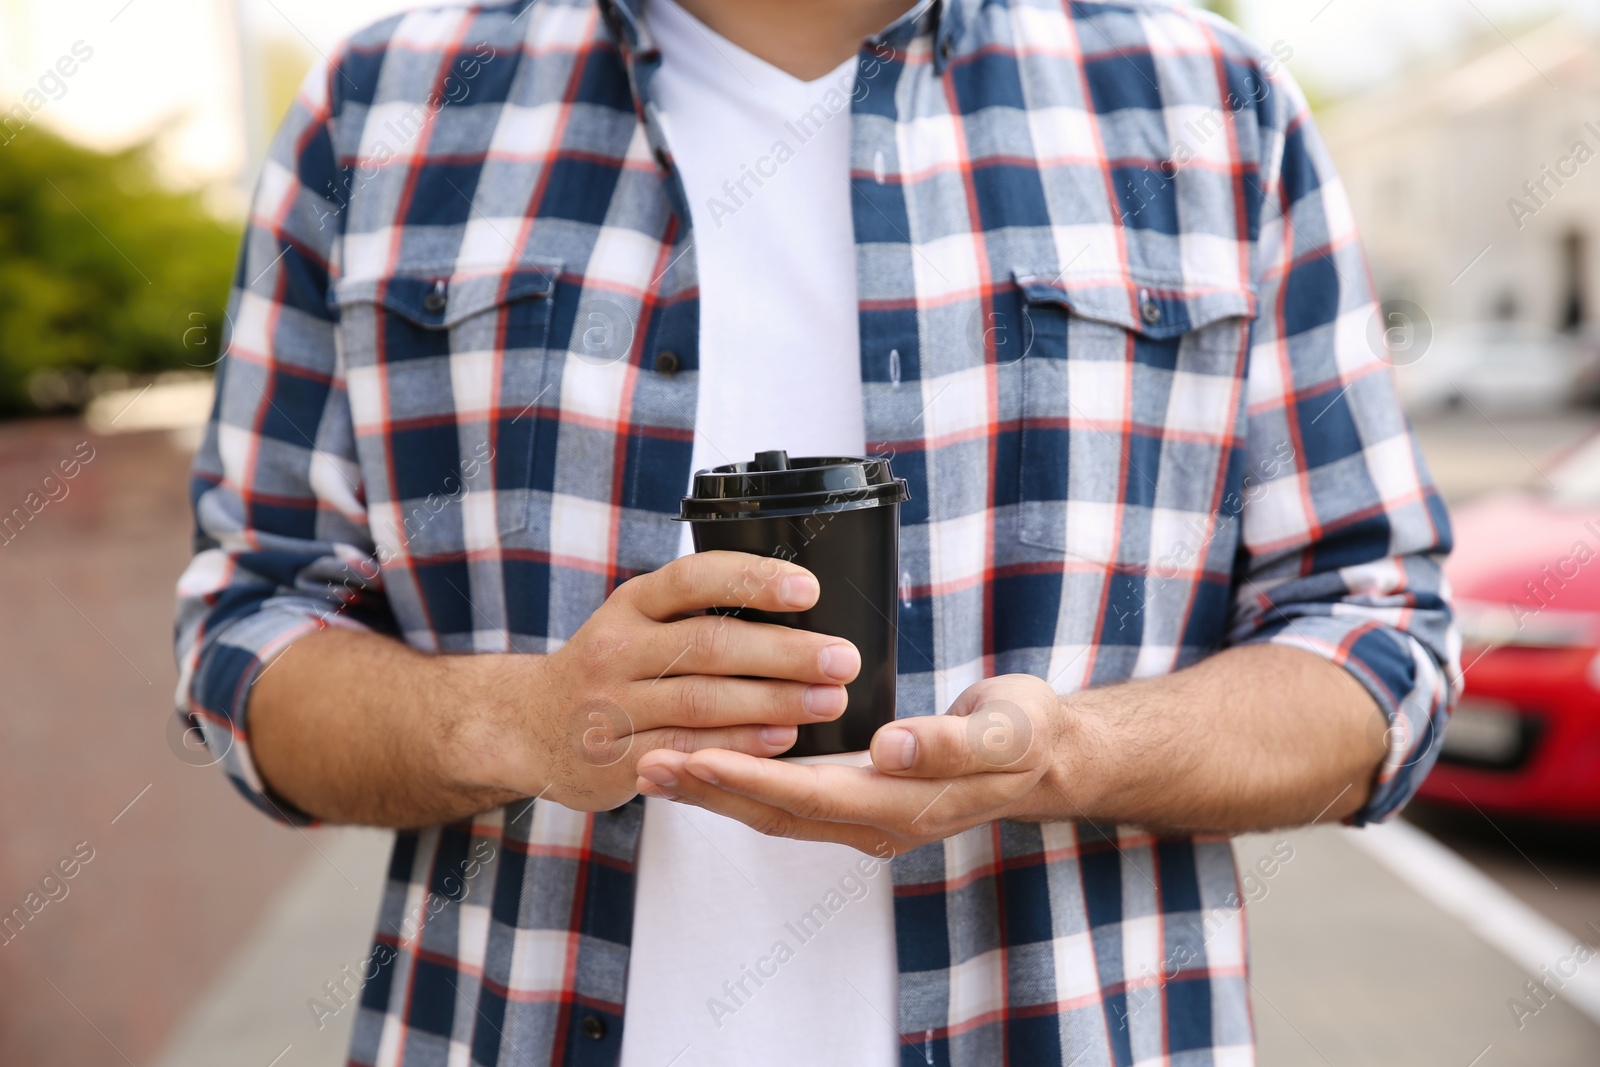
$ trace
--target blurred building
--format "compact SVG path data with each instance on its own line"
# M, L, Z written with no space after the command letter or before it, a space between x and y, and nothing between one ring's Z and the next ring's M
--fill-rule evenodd
M1600 42L1588 27L1560 18L1509 39L1497 37L1483 51L1447 65L1424 65L1376 92L1338 104L1322 116L1322 128L1350 193L1382 299L1413 301L1437 324L1511 320L1562 332L1589 332L1600 313L1600 277L1592 267L1600 232Z

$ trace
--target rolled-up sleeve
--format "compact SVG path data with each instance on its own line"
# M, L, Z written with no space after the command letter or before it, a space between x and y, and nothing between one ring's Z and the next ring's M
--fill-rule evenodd
M1345 668L1372 696L1388 720L1388 731L1374 730L1373 745L1383 756L1370 802L1350 820L1357 824L1381 820L1401 809L1431 767L1453 702L1460 655L1441 565L1452 544L1449 522L1396 394L1367 267L1347 198L1298 90L1287 76L1278 76L1262 106L1263 166L1258 182L1263 204L1255 269L1260 300L1248 367L1247 463L1241 511L1242 535L1229 644L1269 643L1305 649Z
M269 152L252 207L231 302L230 346L218 370L215 406L190 479L195 522L194 558L179 581L176 638L180 674L176 704L187 729L202 731L211 756L253 804L273 817L299 823L308 819L266 791L251 758L247 709L252 686L294 640L329 626L392 630L365 508L347 399L334 344L335 317L326 298L342 222L339 169L332 132L331 65L311 72Z

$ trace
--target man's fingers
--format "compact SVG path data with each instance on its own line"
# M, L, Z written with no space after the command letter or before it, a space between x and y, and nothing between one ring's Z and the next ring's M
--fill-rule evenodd
M656 753L681 754L707 749L727 750L762 759L782 754L794 745L798 733L793 725L743 725L730 727L707 729L667 728L643 731L632 736L632 752L643 754L641 762L654 758Z
M913 833L920 828L916 825L951 784L891 779L870 769L836 765L800 765L772 760L755 760L711 749L691 755L683 764L689 776L803 819L896 828ZM641 775L648 764L641 760Z
M847 691L842 685L810 685L805 683L703 675L666 676L656 681L634 683L628 704L635 728L643 731L667 726L701 729L753 724L806 724L836 719L847 707Z
M679 558L656 571L630 580L622 587L636 609L649 618L664 621L682 618L713 607L732 608L749 607L768 612L796 612L814 607L821 590L810 571L783 560L741 553L716 551L693 554Z
M1052 739L1064 713L1059 696L1042 680L1028 676L1010 675L980 681L962 693L944 716L928 719L900 720L889 728L931 729L940 736L928 739L931 751L928 775L947 773L938 769L940 760L970 768L962 773L989 771L1027 771L1039 768L1050 758ZM950 725L930 725L941 717L959 725L969 760L962 756ZM924 774L920 762L911 769L912 774ZM880 764L880 769L893 773L890 767Z
M1043 756L1041 730L1021 705L1002 700L984 702L967 715L951 714L900 719L877 730L870 747L874 767L883 773L903 777L928 778L952 778L998 772L1024 772L1033 770Z
M852 644L839 638L774 624L753 622L724 616L706 615L654 627L647 648L665 676L697 674L774 679L817 684L841 685L854 679L861 667L860 655Z
M952 778L999 769L981 760L975 751L968 718L940 715L900 720L879 729L873 738L870 750L874 767L883 773L906 777L933 778Z
M768 836L804 840L843 843L882 860L891 859L895 852L888 835L873 826L809 819L758 800L711 785L689 772L686 767L687 757L680 753L657 752L641 764L637 789L645 795L688 803L739 821Z

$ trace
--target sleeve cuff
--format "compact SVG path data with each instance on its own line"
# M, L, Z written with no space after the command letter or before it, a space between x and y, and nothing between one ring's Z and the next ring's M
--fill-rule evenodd
M212 758L250 803L272 819L295 826L313 826L317 820L276 795L262 780L251 754L247 714L250 695L258 679L299 639L317 631L335 626L364 631L367 627L344 616L325 617L267 610L235 620L205 643L187 690L187 709L179 709L191 726L198 724Z
M1416 638L1369 619L1329 616L1302 616L1265 627L1240 644L1271 644L1302 649L1346 669L1370 694L1384 714L1387 729L1368 733L1375 756L1382 756L1368 803L1345 821L1355 826L1384 821L1402 809L1436 761L1451 701L1449 683L1436 660Z

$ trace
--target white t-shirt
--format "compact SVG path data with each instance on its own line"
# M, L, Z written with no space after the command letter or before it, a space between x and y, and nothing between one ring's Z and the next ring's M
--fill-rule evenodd
M849 188L850 98L855 60L814 82L801 82L714 34L671 0L649 0L644 16L664 58L653 84L670 147L690 201L700 286L699 387L693 469L751 459L758 450L785 449L792 455L861 455L866 447L859 358L855 248ZM897 978L890 866L845 846L770 838L703 809L648 798L639 852L621 1067L814 1067L818 1064L889 1067L897 1062Z

